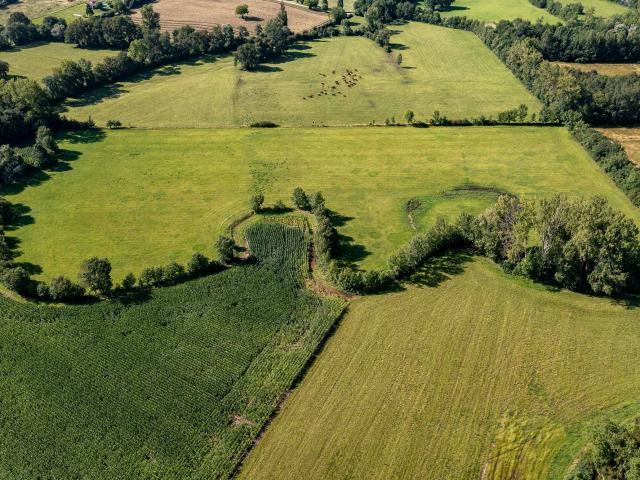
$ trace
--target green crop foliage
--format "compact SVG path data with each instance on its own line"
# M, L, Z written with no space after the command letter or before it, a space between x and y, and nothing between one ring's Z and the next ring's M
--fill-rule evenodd
M300 288L299 276L284 271L302 263L290 254L285 262L272 257L283 252L266 244L280 238L257 232L267 253L259 264L238 266L216 275L174 287L158 289L125 302L114 301L82 306L48 307L12 301L0 296L0 359L0 478L226 478L342 310L341 301L321 299ZM289 232L287 239L294 252L301 255L306 245L303 232Z

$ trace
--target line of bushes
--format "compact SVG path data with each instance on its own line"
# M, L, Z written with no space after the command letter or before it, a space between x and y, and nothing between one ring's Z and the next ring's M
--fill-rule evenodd
M580 3L572 2L573 3L564 4L554 0L529 0L530 3L536 7L544 9L551 14L566 21L577 20L579 16L584 14L585 12L584 6Z
M83 262L78 275L78 283L63 276L54 277L49 283L33 280L28 271L12 262L10 249L3 250L4 235L0 232L0 270L0 279L8 289L25 297L45 302L77 302L86 299L88 294L101 297L118 297L149 288L175 285L191 279L220 272L225 269L224 265L199 253L195 253L185 266L175 262L160 266L144 268L137 278L133 273L127 274L120 284L114 286L111 276L111 265L108 259L93 257ZM0 210L6 201L0 200Z
M37 27L23 12L14 12L9 15L6 25L0 25L0 50L5 50L15 46L20 46L39 41L47 41L60 42L64 41L67 28L67 23L64 19L53 16L48 16L44 18L41 24Z

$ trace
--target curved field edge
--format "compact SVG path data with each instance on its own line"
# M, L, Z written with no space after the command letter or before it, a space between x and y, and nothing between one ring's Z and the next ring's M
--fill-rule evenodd
M126 299L74 307L47 307L0 298L0 425L0 478L54 477L59 478L224 478L228 477L341 313L345 303L339 300L320 298L300 287L294 276L261 264L234 267L219 274Z
M561 479L570 463L587 441L591 425L605 417L628 418L640 412L636 394L640 385L640 331L637 306L615 304L610 301L566 292L555 292L503 273L491 262L458 254L433 261L403 292L353 301L338 330L248 458L239 478L264 479L398 478L485 479Z
M340 215L341 257L364 269L384 267L387 258L415 234L407 217L406 202L412 198L429 199L416 218L418 229L431 224L440 215L454 219L462 209L479 214L493 197L473 194L476 188L493 189L531 198L562 192L570 196L601 195L637 222L640 218L637 211L565 129L550 127L380 128L355 127L349 128L169 130L131 130L80 132L68 136L61 143L63 154L61 168L32 177L24 186L9 187L0 193L20 209L20 217L6 236L16 245L17 260L46 279L62 274L74 279L82 261L94 255L111 259L117 281L132 270L137 275L143 268L175 261L185 263L195 251L214 256L213 242L241 214L248 210L251 194L264 193L267 207L280 199L291 206L291 191L298 185L308 192L323 191L328 207Z

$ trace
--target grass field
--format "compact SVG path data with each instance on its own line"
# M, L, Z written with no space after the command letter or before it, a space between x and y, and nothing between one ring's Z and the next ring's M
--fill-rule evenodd
M628 13L629 9L621 5L609 0L580 0L579 3L581 3L586 9L593 8L596 16L607 17ZM570 0L561 0L561 3L567 4L573 2Z
M78 13L84 13L84 2L79 2L64 0L22 0L20 1L0 9L0 23L4 24L11 13L19 11L24 13L33 20L48 14L57 15L69 7L75 5L82 4L82 11Z
M256 191L265 193L268 205L279 199L289 203L292 189L298 185L310 191L323 190L328 206L344 217L337 228L344 237L343 256L367 268L385 266L387 257L413 235L405 209L407 200L417 197L427 200L417 219L420 228L434 221L436 215L455 216L463 208L478 213L493 200L492 188L529 196L563 192L576 195L604 195L617 207L640 223L639 213L564 129L541 127L413 128L353 128L176 130L121 130L93 136L77 135L61 143L65 160L58 170L33 177L26 187L15 187L0 193L22 210L17 229L7 233L21 253L18 261L32 263L35 273L42 267L45 279L60 273L75 277L81 261L93 255L110 257L116 277L173 260L184 262L197 250L213 256L212 243L237 216L248 210L249 197Z
M0 59L9 63L10 67L10 73L13 75L27 77L32 79L39 80L51 74L54 68L58 67L63 60L68 60L77 61L83 58L89 60L93 63L99 62L108 56L115 56L117 52L109 50L94 50L82 49L70 44L64 43L36 43L28 46L17 48L7 51L0 52Z
M253 234L261 245L259 252L273 252L288 247L277 271L268 264L268 257L260 256L264 266L240 266L206 278L175 287L152 290L149 298L138 298L131 302L105 302L79 307L44 307L0 298L0 425L0 478L88 478L95 479L168 478L184 479L227 478L242 454L342 310L342 301L322 300L301 289L290 271L300 271L300 262L305 261L306 245L291 229L282 236ZM266 245L276 239L284 241L273 248Z
M150 78L136 78L113 87L95 91L71 105L69 116L79 119L92 118L102 126L108 119L118 119L124 124L139 127L201 127L247 125L256 121L268 120L289 126L368 124L373 121L381 124L390 116L400 120L407 110L413 110L418 118L430 118L436 109L451 118L497 114L523 103L528 104L532 112L540 110L539 104L473 33L416 23L411 23L395 28L399 33L391 38L398 50L389 55L371 41L360 37L332 38L302 44L278 61L255 72L242 72L234 66L231 58L196 62L190 65L176 65L162 69ZM395 61L397 53L402 53L403 63L399 67ZM345 80L348 69L355 74Z
M565 292L553 292L502 273L496 265L484 259L471 260L454 255L430 265L406 291L356 300L297 390L291 396L250 455L239 477L250 479L403 479L430 478L458 480L562 479L567 466L586 443L590 426L607 415L625 419L640 413L640 326L637 306L629 310L608 300Z
M610 138L619 142L622 144L630 160L640 166L640 128L598 128L597 130Z
M518 18L522 18L534 22L541 18L548 23L557 23L561 20L542 9L536 7L527 0L456 0L451 10L446 12L442 12L442 16L465 16L471 19L489 22L497 22L500 20L512 20Z
M590 63L584 64L576 63L554 62L561 66L568 68L574 68L578 70L589 72L594 70L601 74L606 75L613 76L633 74L633 73L640 74L640 64L618 64L596 63Z

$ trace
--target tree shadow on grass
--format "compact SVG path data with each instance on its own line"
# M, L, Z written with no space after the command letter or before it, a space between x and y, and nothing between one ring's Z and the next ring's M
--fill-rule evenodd
M408 283L417 286L435 288L453 276L458 275L464 272L464 265L472 260L473 256L469 252L463 251L448 251L440 255L432 258L425 263L408 281Z
M444 7L439 11L444 12L462 11L469 10L469 7L463 6L458 6L452 5L448 7Z
M338 245L337 259L341 264L353 266L372 254L363 245L355 243L353 238L342 234L338 234Z
M229 55L206 55L204 56L191 58L161 66L147 71L137 73L120 81L134 84L149 80L155 77L165 77L179 75L183 73L182 67L187 66L197 66L214 62ZM94 88L75 98L68 99L66 103L66 107L80 107L98 104L106 100L117 98L130 91L125 88L123 83L115 83Z
M634 310L640 307L640 295L631 295L613 299L612 302L625 308L629 310Z
M100 142L106 138L106 134L103 130L94 128L90 129L68 131L60 138L65 142L73 144L86 144ZM59 161L69 161L77 159L79 157L80 153L76 151L62 150L60 155L58 158Z

